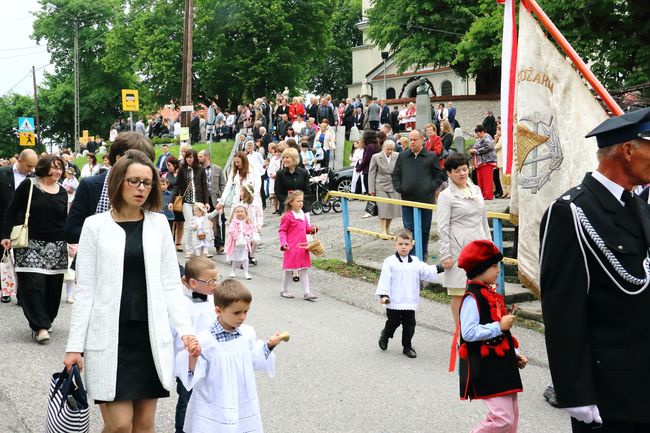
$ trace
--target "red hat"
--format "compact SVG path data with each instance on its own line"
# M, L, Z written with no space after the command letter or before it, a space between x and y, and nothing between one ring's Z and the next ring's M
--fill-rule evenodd
M503 259L503 255L492 241L488 240L476 240L466 245L462 250L458 259L458 267L464 269L469 279L474 278L482 273L490 267Z

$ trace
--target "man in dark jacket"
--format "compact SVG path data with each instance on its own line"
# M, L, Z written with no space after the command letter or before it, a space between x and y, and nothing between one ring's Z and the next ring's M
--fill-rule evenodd
M427 151L424 147L424 137L421 131L414 129L409 134L410 148L399 153L392 176L393 185L396 191L401 194L402 200L412 201L431 204L435 203L435 193L446 179L446 175L440 167L440 163L435 153ZM426 261L428 254L428 246L432 217L432 210L426 209L420 209L421 216L423 261ZM414 233L414 210L410 207L402 206L402 215L404 227ZM411 250L411 254L415 254L415 247Z
M487 132L493 139L496 134L497 126L496 120L492 112L491 111L487 111L486 116L482 123L483 127L484 127L486 132Z
M197 113L193 113L191 121L189 126L189 130L191 139L191 144L194 144L199 142L200 138L200 118Z
M344 111L343 122L345 129L345 140L349 140L350 133L351 127L355 124L354 113L354 107L350 98L346 99L346 106Z
M335 121L334 114L332 107L330 107L328 102L326 98L321 98L321 103L318 108L316 119L316 123L320 125L326 118L328 121L330 126L334 126L336 125Z
M599 164L597 170L586 174L581 184L563 194L548 208L540 224L540 285L549 365L559 405L571 416L573 432L629 433L650 431L650 375L647 370L650 363L650 290L649 286L650 206L632 192L635 186L650 183L650 108L643 110L608 119L589 134L597 138Z

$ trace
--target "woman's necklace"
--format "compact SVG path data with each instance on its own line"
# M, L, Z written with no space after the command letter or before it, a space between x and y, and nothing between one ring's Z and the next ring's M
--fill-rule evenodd
M56 181L51 184L44 183L39 177L38 182L41 189L42 190L48 193L53 194L57 193L59 190L59 186L57 182Z

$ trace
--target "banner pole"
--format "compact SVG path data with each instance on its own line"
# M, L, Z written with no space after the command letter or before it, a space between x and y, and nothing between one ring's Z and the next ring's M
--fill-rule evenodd
M607 106L611 110L614 115L622 115L624 112L584 62L566 39L537 3L536 0L523 0L524 6L535 14L546 29L569 57L574 64Z

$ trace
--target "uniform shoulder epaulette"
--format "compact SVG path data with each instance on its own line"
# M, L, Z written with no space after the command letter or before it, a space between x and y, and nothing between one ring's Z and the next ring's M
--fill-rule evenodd
M562 195L557 201L558 202L570 203L576 200L576 198L580 196L584 191L584 186L580 185L569 190Z

